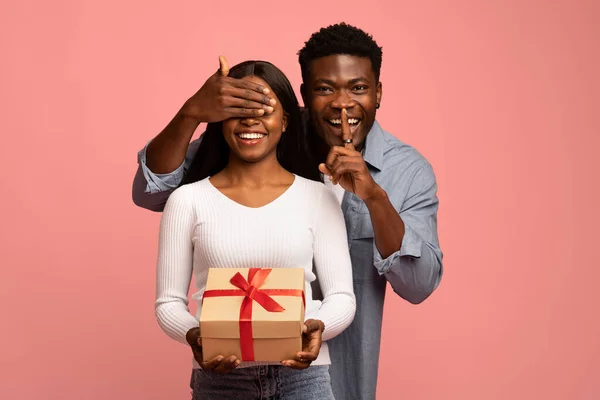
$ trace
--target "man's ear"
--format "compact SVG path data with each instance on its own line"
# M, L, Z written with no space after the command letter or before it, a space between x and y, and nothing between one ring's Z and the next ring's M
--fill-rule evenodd
M377 85L376 92L377 104L381 104L382 96L382 82L378 82Z

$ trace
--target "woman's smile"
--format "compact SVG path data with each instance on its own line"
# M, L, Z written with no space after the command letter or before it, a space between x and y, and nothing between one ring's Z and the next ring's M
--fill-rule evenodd
M255 146L263 142L263 139L269 135L266 133L252 130L243 130L245 131L236 132L235 135L238 143L244 146Z

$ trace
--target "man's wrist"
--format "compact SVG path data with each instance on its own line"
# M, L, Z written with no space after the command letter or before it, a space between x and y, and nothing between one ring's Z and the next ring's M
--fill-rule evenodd
M197 118L190 114L185 112L182 108L176 115L172 123L172 127L171 131L176 135L172 139L178 142L181 140L187 146L191 140L196 130L201 122Z
M193 106L190 103L186 102L177 114L183 123L188 124L196 124L196 126L203 122L204 122L200 112Z
M368 196L363 200L367 206L369 208L376 205L381 202L388 201L388 195L382 187L375 183L373 188Z

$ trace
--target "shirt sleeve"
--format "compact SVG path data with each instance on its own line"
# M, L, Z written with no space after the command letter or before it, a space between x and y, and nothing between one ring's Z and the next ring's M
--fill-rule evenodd
M330 189L323 187L322 199L317 203L319 207L315 216L314 229L314 262L317 275L323 295L323 300L315 318L321 320L324 324L323 340L328 340L340 334L353 321L356 309L356 302L353 287L352 270L345 223L341 209L335 195Z
M186 172L189 168L202 140L202 136L191 142L189 146L183 163L177 169L170 173L166 174L155 174L146 166L146 153L149 141L145 147L138 152L138 167L133 181L132 194L133 202L138 206L149 210L158 212L162 211L169 196L181 183Z
M182 343L186 343L186 335L189 330L199 326L199 322L190 312L188 306L188 294L193 268L193 245L192 241L194 221L194 214L187 191L187 186L173 192L167 201L162 215L159 232L158 256L156 278L156 289L155 314L160 327L168 336Z
M380 255L374 241L374 264L380 274L384 275L398 295L411 303L416 304L420 303L430 296L439 284L442 276L442 254L439 244L437 230L437 216L438 204L436 179L431 166L427 164L419 169L414 177L407 197L399 213L405 225L405 232L400 249L385 259Z

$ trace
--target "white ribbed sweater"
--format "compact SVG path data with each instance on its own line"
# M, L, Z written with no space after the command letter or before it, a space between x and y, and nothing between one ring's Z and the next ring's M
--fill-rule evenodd
M292 185L279 197L263 207L251 208L235 202L216 189L208 179L180 187L171 194L164 209L160 226L155 310L158 323L165 333L179 342L186 343L185 336L188 330L197 327L202 304L198 303L196 316L191 315L188 308L188 289L193 274L197 290L191 298L199 302L204 292L209 267L230 268L280 268L301 267L305 269L306 319L313 318L321 320L326 324L322 339L327 340L339 334L352 322L356 307L352 284L352 273L345 225L339 202L333 192L323 184L297 176ZM323 295L323 302L312 299L311 283L316 279L316 273ZM323 343L319 357L313 365L326 364L330 362L326 343ZM243 362L241 367L254 364Z

